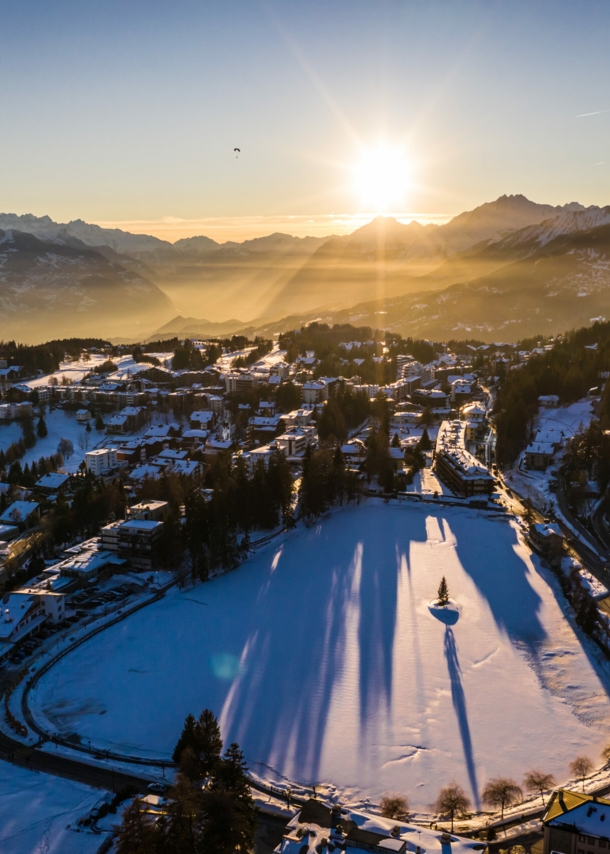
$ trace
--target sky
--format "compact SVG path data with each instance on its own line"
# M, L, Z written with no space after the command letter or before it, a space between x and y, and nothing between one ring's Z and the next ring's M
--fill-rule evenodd
M561 204L572 201L599 205L610 204L610 4L605 0L387 0L174 0L170 3L153 0L0 0L0 76L4 82L0 115L0 211L46 215L63 222L76 218L172 239L202 233L221 240L251 237L276 231L317 235L349 232L378 212L437 222L503 194L521 193L538 202ZM386 193L373 192L381 180Z

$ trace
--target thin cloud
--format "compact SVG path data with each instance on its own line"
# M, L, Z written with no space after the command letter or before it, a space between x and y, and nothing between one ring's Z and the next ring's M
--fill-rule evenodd
M596 111L578 115L576 116L577 118L590 116L597 115L610 112L610 109L606 109L604 110Z

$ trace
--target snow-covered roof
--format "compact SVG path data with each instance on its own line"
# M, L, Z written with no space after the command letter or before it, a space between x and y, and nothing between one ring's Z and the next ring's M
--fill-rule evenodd
M21 501L15 501L8 507L0 517L0 521L7 525L13 525L25 520L38 509L39 505L37 502Z
M55 490L61 488L69 479L69 475L55 472L44 474L44 476L35 484L38 488Z
M422 851L428 854L440 854L449 851L453 854L464 854L468 852L482 850L485 846L480 842L391 819L385 819L379 816L349 809L329 808L312 798L287 825L285 837L276 850L282 854L316 854L325 839L346 854L362 854L362 850L397 853Z
M527 454L544 455L553 456L555 452L555 445L543 442L534 441L527 446L525 453Z
M567 790L561 789L553 793L543 820L547 824L556 827L569 826L571 832L577 831L582 834L590 836L608 838L610 825L610 801L599 797Z

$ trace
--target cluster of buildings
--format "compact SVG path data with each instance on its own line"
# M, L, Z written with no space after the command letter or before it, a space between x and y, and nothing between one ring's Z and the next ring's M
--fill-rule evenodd
M438 432L434 456L434 468L439 478L456 494L465 497L491 494L494 489L495 480L488 467L471 451L472 445L476 445L479 432L483 426L483 420L469 418L443 421ZM465 409L472 414L473 410L484 418L484 408L472 406Z

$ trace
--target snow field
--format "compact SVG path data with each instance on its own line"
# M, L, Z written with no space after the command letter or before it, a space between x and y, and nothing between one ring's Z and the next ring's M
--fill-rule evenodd
M0 761L0 851L16 854L33 854L38 851L47 854L96 854L105 836L75 829L79 819L88 816L92 808L99 803L104 793L84 785L46 774L31 771Z
M593 644L575 633L557 585L520 541L516 525L462 508L406 507L374 501L341 510L309 529L300 528L255 556L234 572L187 591L171 590L166 597L75 649L44 675L32 693L31 706L40 724L128 755L169 758L186 714L209 706L220 719L225 742L239 741L255 774L269 780L291 779L303 785L332 784L347 798L377 800L384 791L406 791L414 808L427 810L442 786L455 779L465 787L475 804L487 779L502 774L519 780L534 765L567 780L569 762L582 752L597 761L609 722L610 667ZM429 609L443 574L460 612L448 619Z

